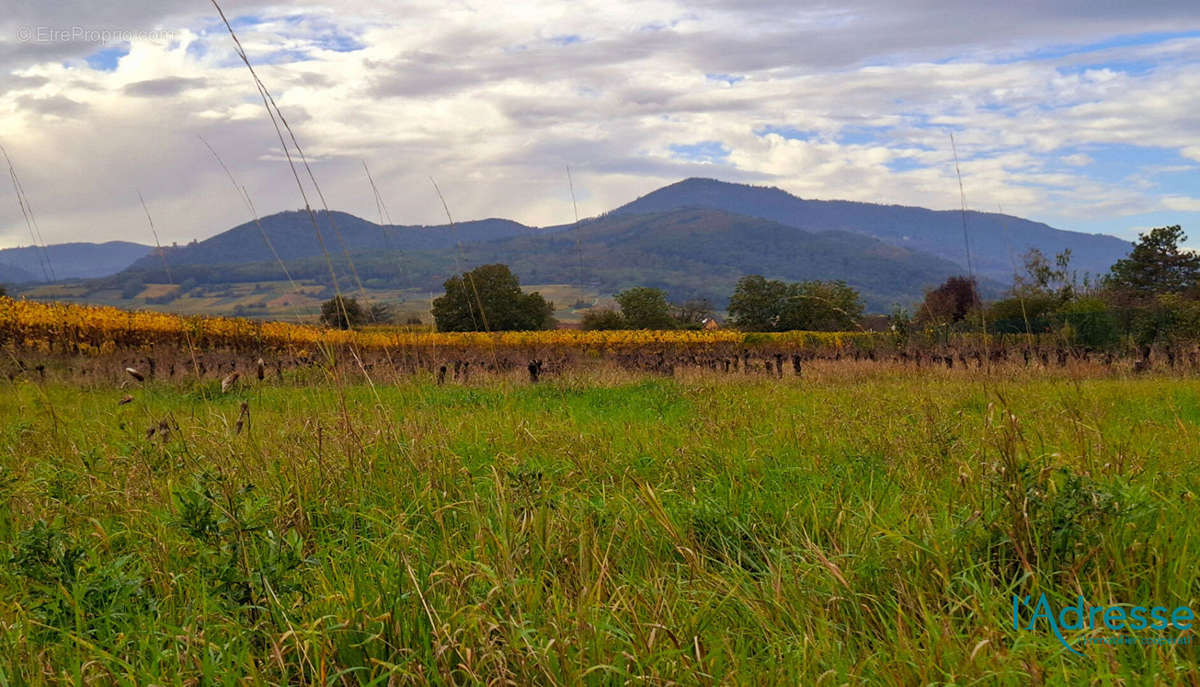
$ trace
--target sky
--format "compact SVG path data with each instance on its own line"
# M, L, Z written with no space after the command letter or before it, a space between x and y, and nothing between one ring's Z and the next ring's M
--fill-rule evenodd
M960 203L955 152L969 209L1018 215L1068 229L1130 238L1150 227L1181 223L1200 249L1200 7L1196 0L1012 0L996 3L939 0L806 2L791 0L437 2L267 2L227 0L222 7L304 150L328 205L378 222L382 214L364 170L369 169L394 224L442 224L447 218L430 179L435 179L455 220L505 216L538 227L574 221L568 166L581 216L596 215L689 175L774 186L800 196L956 209ZM0 141L10 156L45 242L153 240L146 209L163 244L202 239L251 219L237 186L242 186L260 215L304 206L266 110L216 11L207 0L8 0L16 8L0 20ZM32 242L12 184L0 179L0 248Z

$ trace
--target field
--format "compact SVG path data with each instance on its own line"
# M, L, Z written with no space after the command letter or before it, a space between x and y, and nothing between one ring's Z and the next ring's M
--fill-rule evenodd
M299 325L0 300L0 684L747 684L1200 684L1190 620L1167 627L1108 622L1108 611L1197 608L1196 452L1200 435L1200 350L1185 344L1089 351L1058 335L937 338L919 333L535 332L452 334L397 330L344 332ZM1099 623L1051 625L1077 602L1104 612Z
M312 281L300 280L297 287L286 281L267 281L197 286L185 291L170 283L147 284L141 292L127 298L119 288L97 290L88 284L74 283L32 286L23 290L22 296L31 300L50 302L56 301L127 308L146 308L187 316L196 315L236 316L263 319L315 322L319 316L321 303L332 297L327 287ZM587 307L613 305L612 296L593 289L560 284L527 285L524 291L540 293L555 305L554 317L564 323L578 323ZM411 317L419 317L427 324L431 323L430 309L432 299L438 294L412 289L387 289L366 287L363 291L353 290L345 295L370 303L381 303L389 306L398 321L403 322Z
M1200 396L1195 380L1158 373L1135 377L1087 367L969 370L816 360L802 377L681 372L669 378L602 366L563 373L534 385L516 373L438 384L427 373L385 383L336 384L315 370L221 390L217 381L84 384L20 377L0 395L0 571L0 681L4 684L749 684L1197 684L1196 651L1190 631L1129 633L1183 638L1179 645L1083 646L1086 637L1120 634L1103 628L1065 633L1075 656L1043 625L1014 630L1011 595L1048 595L1057 608L1083 595L1091 604L1197 605L1196 449L1200 438Z

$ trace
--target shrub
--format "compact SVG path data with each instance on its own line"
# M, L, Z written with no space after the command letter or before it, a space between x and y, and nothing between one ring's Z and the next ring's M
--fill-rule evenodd
M367 315L356 299L337 296L322 304L321 309L320 321L327 326L343 330L363 325L367 320Z
M581 323L581 328L585 330L620 330L626 328L626 323L624 317L614 309L610 308L597 308L586 311L583 316Z

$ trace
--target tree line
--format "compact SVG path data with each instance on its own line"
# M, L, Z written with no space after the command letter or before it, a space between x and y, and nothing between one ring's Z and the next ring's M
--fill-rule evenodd
M1105 347L1125 338L1144 345L1165 338L1200 337L1200 256L1180 246L1187 238L1179 225L1153 229L1139 238L1128 257L1115 263L1107 276L1079 275L1071 269L1069 249L1050 259L1034 248L1023 257L1023 273L1015 275L1012 288L999 299L985 303L972 276L954 276L928 292L914 313L898 308L889 319L893 330L902 333L919 329L926 332L1059 333L1084 346ZM842 281L782 281L749 274L740 279L729 299L727 324L743 331L845 331L861 328L865 307L859 292ZM487 264L451 278L444 283L444 294L432 302L432 314L438 331L495 331L552 329L557 326L553 304L538 293L524 293L515 274L504 264ZM664 290L640 285L615 294L616 307L592 308L584 313L580 327L591 330L644 329L698 329L715 324L715 309L706 298L672 302ZM390 317L385 306L362 306L353 299L333 300L322 307L322 322L345 329Z
M1127 257L1116 262L1105 276L1081 275L1072 270L1069 249L1050 259L1034 248L1023 256L1023 272L1014 276L1014 284L1003 297L986 304L979 296L976 281L966 276L953 277L929 292L914 313L899 311L892 316L893 327L901 331L915 328L933 332L984 331L1000 334L1028 333L1033 334L1054 333L1082 346L1100 349L1125 341L1142 346L1164 341L1191 340L1200 337L1200 255L1180 246L1188 239L1179 225L1151 229L1138 239Z

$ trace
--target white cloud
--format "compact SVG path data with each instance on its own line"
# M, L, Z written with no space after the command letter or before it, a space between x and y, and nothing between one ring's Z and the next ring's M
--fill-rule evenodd
M1200 212L1200 198L1176 195L1171 195L1162 197L1162 202L1166 209L1185 212Z
M365 2L238 5L240 36L305 148L331 205L374 219L377 211L360 163L368 162L396 222L437 223L444 219L427 177L437 177L457 218L507 216L536 225L571 220L564 166L572 165L583 214L598 213L686 175L701 175L775 184L803 196L956 208L959 199L948 133L954 131L970 206L1087 226L1096 216L1131 216L1163 209L1197 211L1184 196L1161 193L1148 171L1136 183L1097 172L1095 147L1115 144L1153 147L1199 161L1200 72L1192 38L1078 52L1061 44L1095 42L1114 35L1200 25L1200 9L1193 3L1157 3L1134 12L1113 5L1075 16L1063 4L1041 3L1038 10L932 2L896 4L865 0L838 10L801 11L784 3L539 1L514 5L425 2L378 6ZM301 202L270 122L222 27L191 3L121 4L110 10L75 1L43 7L22 5L7 26L91 24L171 30L169 38L135 39L112 71L94 71L82 60L96 45L1 45L0 138L12 153L48 240L149 237L134 190L145 194L165 241L206 236L245 220L243 207L197 135L217 148L264 213L297 207ZM709 165L680 160L671 145L718 141L730 155ZM15 202L0 201L0 244L18 241L26 230ZM800 131L800 139L761 131ZM1129 60L1150 66L1124 71Z

